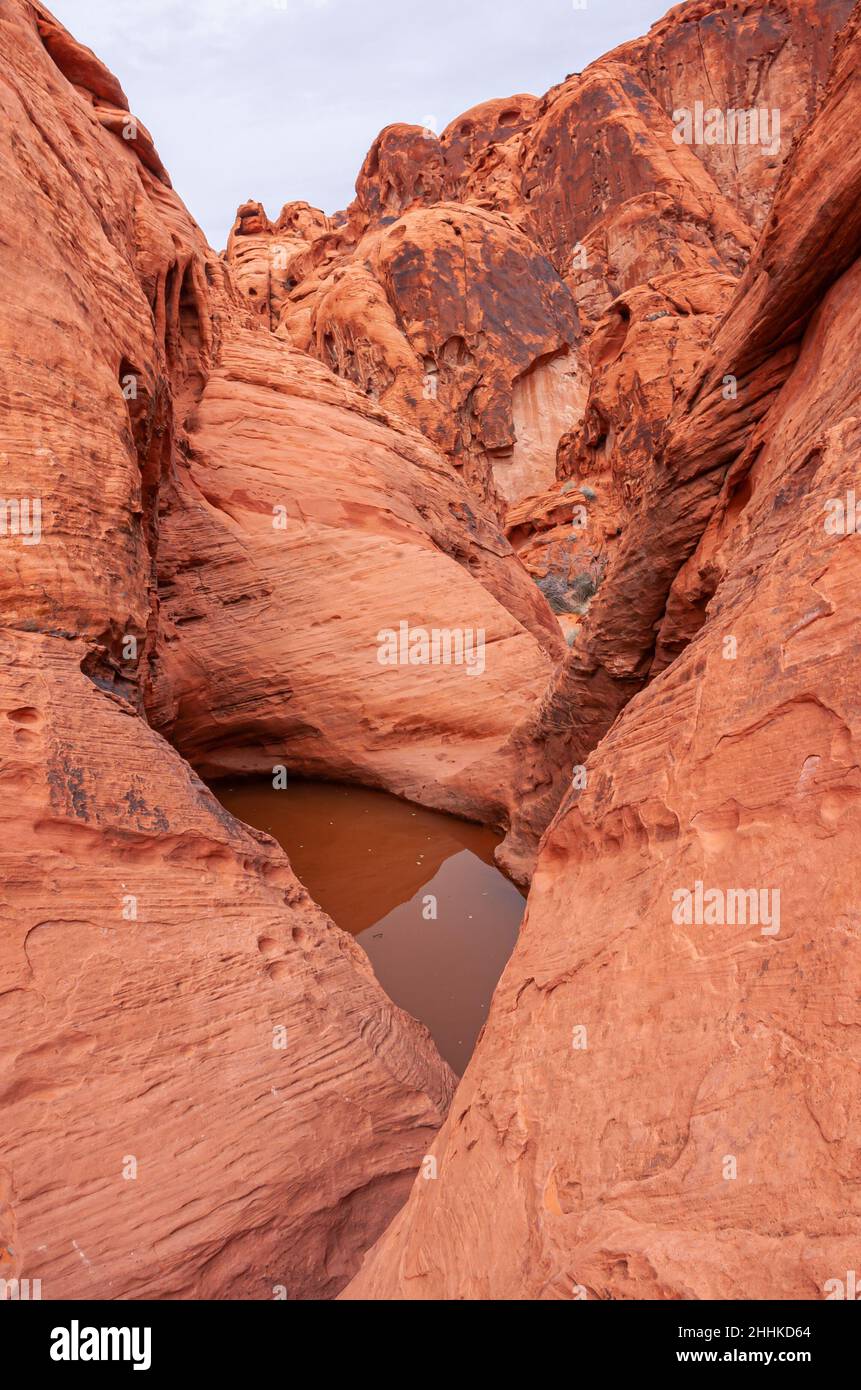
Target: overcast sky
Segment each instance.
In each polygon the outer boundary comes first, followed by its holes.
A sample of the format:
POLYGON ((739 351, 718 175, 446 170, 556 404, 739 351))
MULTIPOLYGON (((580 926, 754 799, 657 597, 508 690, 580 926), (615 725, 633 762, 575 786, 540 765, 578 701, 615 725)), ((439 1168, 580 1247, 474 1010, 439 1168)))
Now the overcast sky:
POLYGON ((273 218, 285 202, 302 198, 330 213, 346 206, 353 196, 355 179, 370 144, 383 126, 398 121, 430 125, 440 132, 449 121, 480 101, 527 91, 538 95, 616 45, 641 34, 669 8, 669 0, 586 0, 587 9, 578 8, 569 0, 299 0, 48 0, 49 7, 77 38, 91 47, 120 79, 133 110, 150 130, 175 186, 217 251, 223 248, 239 202, 258 198, 273 218))

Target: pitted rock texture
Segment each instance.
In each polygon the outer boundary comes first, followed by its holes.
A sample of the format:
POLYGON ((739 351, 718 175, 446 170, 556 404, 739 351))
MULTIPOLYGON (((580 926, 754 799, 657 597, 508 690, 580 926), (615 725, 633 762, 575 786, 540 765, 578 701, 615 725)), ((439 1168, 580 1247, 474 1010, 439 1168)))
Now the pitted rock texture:
POLYGON ((780 183, 772 213, 736 295, 686 388, 677 394, 665 431, 656 419, 648 433, 657 464, 644 473, 640 496, 571 653, 554 676, 537 710, 512 737, 517 773, 511 829, 501 857, 518 876, 528 875, 538 838, 567 790, 569 767, 582 765, 621 709, 650 676, 664 668, 699 629, 720 572, 705 560, 699 577, 691 553, 700 544, 706 556, 718 533, 717 501, 734 516, 745 499, 745 467, 736 485, 736 458, 773 403, 798 355, 801 334, 826 290, 852 262, 858 248, 857 149, 845 135, 853 128, 855 91, 846 65, 855 29, 847 26, 837 47, 833 72, 812 127, 805 133, 780 183))
POLYGON ((505 520, 506 510, 544 492, 558 476, 555 453, 564 435, 581 431, 589 371, 583 338, 620 295, 665 274, 738 277, 744 270, 790 147, 809 119, 826 75, 833 38, 851 9, 849 0, 701 0, 674 8, 645 38, 622 46, 538 98, 524 94, 483 103, 453 120, 439 138, 432 130, 401 124, 387 126, 373 143, 357 179, 355 202, 332 220, 309 212, 299 242, 283 247, 285 212, 272 224, 257 203, 241 207, 226 253, 244 291, 277 331, 402 417, 415 423, 463 472, 468 485, 505 520), (757 132, 743 120, 744 143, 711 143, 704 126, 686 141, 678 114, 699 102, 708 110, 757 112, 757 132), (290 271, 272 275, 271 258, 287 256, 290 271))
POLYGON ((687 393, 676 406, 640 507, 576 647, 556 682, 556 703, 544 707, 539 757, 585 759, 587 785, 569 792, 543 840, 520 939, 496 993, 486 1027, 435 1147, 437 1181, 417 1181, 410 1199, 343 1296, 353 1298, 822 1299, 829 1281, 854 1267, 861 1229, 858 1193, 861 960, 852 858, 861 825, 858 587, 861 543, 851 511, 861 433, 861 392, 852 349, 861 327, 861 13, 838 39, 832 76, 818 111, 786 168, 755 255, 687 393), (686 642, 644 687, 666 629, 686 642), (600 727, 626 699, 625 710, 599 742, 600 727), (727 371, 737 378, 736 396, 721 389, 727 371))
MULTIPOLYGON (((768 213, 778 177, 795 141, 807 127, 828 74, 835 39, 853 8, 851 0, 780 0, 766 4, 699 0, 675 7, 641 39, 615 49, 611 57, 637 70, 664 111, 690 110, 699 98, 706 109, 779 112, 779 144, 764 155, 756 143, 707 142, 692 147, 721 189, 758 232, 768 213)), ((774 144, 769 120, 767 145, 774 144)))
POLYGON ((585 616, 603 584, 611 561, 636 521, 643 488, 651 473, 654 455, 674 403, 684 395, 694 369, 731 298, 736 281, 713 271, 661 275, 620 295, 593 328, 584 348, 588 388, 581 426, 560 436, 556 450, 557 482, 539 495, 528 497, 507 511, 506 530, 518 555, 549 600, 570 640, 582 624, 563 620, 562 614, 585 616))
MULTIPOLYGON (((476 495, 492 504, 509 500, 543 477, 552 481, 555 467, 555 437, 578 420, 586 389, 574 350, 580 334, 571 292, 541 250, 504 214, 442 201, 432 207, 412 206, 399 218, 377 218, 345 255, 341 243, 350 241, 350 232, 324 234, 287 263, 295 288, 284 297, 278 292, 267 300, 270 318, 279 315, 277 335, 311 353, 385 409, 416 425, 461 469, 476 495), (516 459, 515 396, 522 383, 557 360, 560 365, 548 434, 556 433, 541 458, 516 459)), ((277 258, 284 241, 277 231, 259 231, 257 219, 239 216, 228 250, 228 263, 238 267, 242 287, 260 304, 266 269, 277 258)), ((417 132, 418 148, 424 152, 429 142, 417 132)))

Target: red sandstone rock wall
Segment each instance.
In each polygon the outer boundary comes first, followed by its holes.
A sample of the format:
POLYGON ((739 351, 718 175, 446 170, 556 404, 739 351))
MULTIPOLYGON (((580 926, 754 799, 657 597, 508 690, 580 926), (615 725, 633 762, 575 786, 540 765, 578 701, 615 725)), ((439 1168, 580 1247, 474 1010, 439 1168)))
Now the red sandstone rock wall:
MULTIPOLYGON (((363 191, 370 175, 363 173, 348 228, 310 237, 304 255, 287 246, 276 222, 260 230, 261 215, 240 210, 226 254, 241 289, 260 306, 270 267, 269 317, 278 317, 277 335, 314 355, 380 405, 419 427, 462 471, 477 496, 492 503, 519 495, 523 490, 522 465, 512 456, 517 441, 512 401, 516 383, 553 360, 565 364, 557 406, 564 420, 573 422, 582 406, 584 386, 573 349, 580 334, 571 293, 548 259, 506 214, 443 200, 428 208, 414 201, 398 219, 365 210, 377 208, 377 197, 363 191), (282 265, 293 288, 286 292, 275 276, 282 265)), ((405 170, 413 179, 431 144, 417 128, 401 127, 398 145, 410 144, 415 158, 405 161, 405 170)), ((542 464, 549 481, 554 476, 555 446, 542 464)), ((374 165, 375 179, 388 189, 388 181, 374 165)), ((541 464, 530 464, 537 477, 541 464)))
POLYGON ((41 1279, 43 1298, 274 1298, 280 1285, 290 1298, 326 1297, 341 1288, 361 1253, 398 1208, 451 1096, 452 1078, 423 1028, 394 1007, 377 984, 363 951, 310 901, 276 844, 232 819, 171 748, 121 701, 110 698, 81 671, 86 642, 5 628, 1 639, 0 762, 2 769, 3 918, 0 939, 0 1089, 5 1197, 18 1228, 11 1238, 24 1277, 41 1279))
POLYGON ((0 941, 0 1269, 42 1279, 44 1296, 310 1297, 336 1294, 398 1209, 447 1110, 455 1082, 422 1029, 386 1000, 362 952, 311 903, 280 850, 224 813, 193 773, 291 768, 368 783, 510 827, 503 860, 525 879, 546 826, 525 925, 478 1049, 435 1147, 440 1178, 422 1180, 349 1289, 349 1297, 816 1297, 857 1246, 857 920, 847 865, 857 838, 854 536, 826 532, 823 508, 852 489, 861 415, 854 362, 861 241, 857 18, 840 41, 828 89, 806 134, 847 3, 693 3, 546 95, 484 103, 434 138, 413 127, 387 127, 367 156, 350 209, 331 218, 295 201, 272 223, 257 203, 241 208, 223 261, 205 245, 114 78, 39 7, 12 0, 0 16, 0 280, 3 284, 0 444, 5 494, 42 503, 42 542, 3 537, 0 570, 0 756, 3 881, 0 941), (723 102, 779 104, 786 142, 773 159, 676 144, 671 112, 709 87, 723 102), (376 634, 399 621, 486 629, 487 673, 379 667, 376 634), (781 892, 780 932, 673 921, 673 893, 695 885, 781 892), (583 791, 569 792, 573 766, 588 770, 583 791))
POLYGON ((764 158, 754 144, 704 143, 693 148, 724 194, 734 202, 758 231, 768 214, 778 175, 792 148, 810 120, 829 71, 834 40, 854 6, 846 0, 780 0, 764 5, 699 1, 676 6, 643 38, 616 49, 610 57, 637 69, 664 111, 692 106, 696 99, 723 110, 753 108, 780 110, 781 136, 779 148, 764 158))
POLYGON ((502 520, 513 505, 522 531, 524 500, 542 495, 565 473, 556 460, 564 436, 582 431, 590 367, 582 338, 620 294, 666 273, 741 275, 792 142, 809 119, 828 66, 834 36, 850 10, 849 0, 704 1, 674 8, 644 39, 624 45, 539 98, 523 95, 484 103, 453 121, 442 135, 401 124, 386 127, 374 143, 357 178, 355 203, 332 221, 300 204, 288 204, 274 224, 256 203, 240 208, 226 255, 241 288, 278 331, 421 429, 462 469, 470 488, 495 505, 502 520), (768 154, 754 145, 685 144, 674 139, 675 113, 704 97, 707 107, 780 111, 779 139, 768 154), (297 208, 302 210, 300 240, 293 236, 297 208))
POLYGON ((39 7, 14 0, 0 13, 0 279, 3 289, 0 444, 4 491, 41 529, 4 534, 0 570, 0 756, 3 881, 0 945, 0 1093, 3 1109, 0 1264, 42 1281, 43 1297, 272 1297, 276 1285, 298 1298, 336 1293, 400 1203, 450 1099, 454 1080, 426 1033, 382 994, 363 952, 310 902, 279 848, 223 812, 180 754, 208 770, 289 764, 391 786, 419 799, 502 816, 505 797, 483 777, 484 761, 543 688, 561 640, 550 613, 498 529, 431 446, 272 335, 246 305, 176 195, 113 76, 39 7), (375 665, 377 625, 400 618, 443 622, 456 613, 485 627, 493 648, 484 685, 448 668, 420 688, 375 665), (277 506, 290 518, 284 533, 272 527, 277 506))
POLYGON ((823 1298, 826 1283, 854 1265, 859 1238, 859 936, 852 862, 861 824, 858 754, 861 724, 857 626, 858 534, 832 524, 855 487, 861 427, 861 392, 853 353, 861 325, 861 19, 856 15, 840 40, 826 96, 783 175, 757 251, 668 431, 633 525, 588 619, 585 648, 568 660, 543 711, 535 758, 587 762, 586 787, 567 795, 542 844, 521 937, 495 996, 489 1021, 434 1149, 439 1177, 422 1181, 347 1291, 350 1298, 823 1298), (729 893, 765 890, 764 915, 729 922, 729 893), (706 910, 687 919, 678 895, 700 883, 706 910), (599 743, 601 726, 626 699, 628 706, 599 743), (734 399, 721 389, 728 372, 737 379, 734 399))
POLYGON ((488 780, 485 768, 545 688, 563 643, 549 610, 501 535, 435 451, 409 429, 391 426, 383 412, 316 363, 266 333, 240 330, 226 343, 190 424, 187 455, 171 487, 160 534, 160 637, 148 706, 150 717, 204 775, 268 771, 285 762, 297 774, 356 780, 493 823, 506 822, 507 789, 488 780), (380 665, 378 635, 405 622, 426 630, 463 628, 484 633, 485 669, 473 678, 462 665, 380 665))

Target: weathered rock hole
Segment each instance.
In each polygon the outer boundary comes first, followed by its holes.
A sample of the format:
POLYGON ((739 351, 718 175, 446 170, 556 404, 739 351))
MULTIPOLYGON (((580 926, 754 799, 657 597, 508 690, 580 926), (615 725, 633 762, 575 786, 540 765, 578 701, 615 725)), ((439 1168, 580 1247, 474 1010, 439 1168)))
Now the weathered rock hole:
POLYGON ((29 707, 25 707, 7 711, 6 716, 9 721, 15 724, 24 725, 32 725, 41 722, 41 715, 37 709, 29 707))

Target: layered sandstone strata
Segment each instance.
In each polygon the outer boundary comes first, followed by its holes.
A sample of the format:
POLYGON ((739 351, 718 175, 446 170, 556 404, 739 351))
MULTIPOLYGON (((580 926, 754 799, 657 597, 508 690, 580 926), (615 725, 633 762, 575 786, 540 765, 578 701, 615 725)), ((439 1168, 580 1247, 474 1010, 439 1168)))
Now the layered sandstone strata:
POLYGON ((859 930, 852 864, 861 824, 861 700, 857 656, 859 541, 852 509, 861 432, 861 394, 853 351, 861 326, 861 19, 856 15, 840 38, 825 98, 785 170, 754 258, 667 433, 633 525, 584 627, 584 646, 562 671, 541 714, 535 758, 584 760, 587 785, 567 795, 542 844, 520 940, 495 996, 490 1018, 434 1150, 439 1177, 416 1184, 409 1202, 369 1258, 346 1296, 382 1298, 818 1298, 855 1263, 859 1237, 859 930))
POLYGON ((441 135, 402 123, 387 127, 374 142, 357 178, 355 202, 335 219, 291 202, 272 223, 258 203, 240 207, 227 251, 241 289, 276 330, 419 428, 459 466, 471 488, 504 515, 566 476, 556 457, 564 436, 583 431, 590 361, 582 339, 619 296, 668 273, 693 280, 741 275, 791 145, 808 120, 827 72, 833 38, 851 8, 848 0, 760 0, 742 7, 726 0, 703 0, 674 8, 645 38, 622 46, 538 98, 524 95, 483 103, 452 122, 441 135), (711 109, 757 113, 756 130, 744 124, 745 144, 685 139, 679 115, 697 102, 711 109))
POLYGON ((13 0, 0 15, 3 338, 1 443, 6 507, 0 574, 0 757, 3 881, 0 945, 0 1094, 3 1102, 0 1267, 42 1280, 43 1297, 310 1297, 336 1293, 400 1203, 450 1099, 454 1080, 426 1033, 382 994, 363 952, 311 903, 277 845, 234 821, 208 793, 181 754, 208 770, 287 764, 390 786, 436 804, 466 805, 489 818, 503 803, 481 768, 543 686, 561 641, 551 614, 498 529, 429 444, 276 337, 238 292, 177 196, 114 77, 39 6, 13 0), (487 633, 486 679, 435 669, 411 686, 377 663, 377 631, 402 619, 431 626, 468 622, 487 633))
POLYGON ((397 1210, 448 1104, 454 1081, 423 1028, 394 1007, 377 984, 364 952, 310 901, 275 842, 235 821, 157 733, 84 674, 85 641, 5 628, 1 641, 0 763, 2 767, 3 929, 0 944, 0 1072, 6 1188, 0 1188, 0 1228, 27 1278, 42 1280, 42 1298, 299 1298, 331 1296, 351 1274, 359 1256, 397 1210))
POLYGON ((349 1297, 812 1297, 852 1265, 857 1236, 857 922, 847 866, 857 837, 854 523, 846 528, 861 413, 853 359, 861 236, 857 19, 841 38, 830 83, 808 131, 846 2, 693 3, 539 99, 523 95, 472 109, 442 134, 389 126, 372 147, 348 211, 330 217, 295 201, 272 223, 257 203, 242 206, 224 259, 206 247, 115 79, 38 5, 12 0, 1 15, 0 113, 3 485, 21 524, 1 540, 0 758, 4 920, 0 941, 0 1277, 42 1278, 44 1296, 310 1297, 337 1294, 401 1204, 448 1108, 455 1082, 422 1029, 384 997, 362 952, 311 903, 277 846, 229 817, 193 773, 293 770, 360 781, 508 827, 504 863, 526 879, 547 825, 522 936, 437 1146, 438 1179, 422 1179, 350 1288, 349 1297), (707 96, 719 105, 779 105, 784 144, 772 155, 677 143, 672 110, 707 96), (406 627, 483 633, 485 669, 380 664, 380 633, 406 627), (751 908, 764 919, 694 921, 674 911, 679 893, 751 908))
POLYGON ((517 562, 506 540, 435 451, 410 429, 400 427, 326 369, 265 333, 237 329, 225 343, 190 422, 186 456, 172 481, 160 530, 160 635, 148 705, 150 717, 205 776, 268 771, 280 764, 306 776, 356 780, 485 821, 506 821, 507 789, 485 775, 491 760, 543 691, 563 643, 546 602, 517 562), (472 675, 466 663, 385 664, 384 633, 399 632, 404 623, 409 633, 461 633, 479 647, 472 675))

